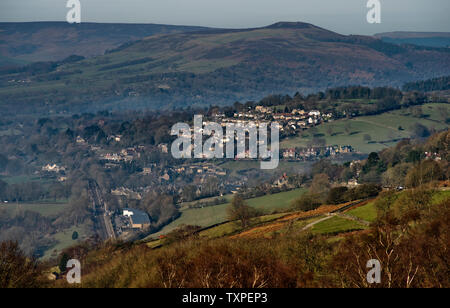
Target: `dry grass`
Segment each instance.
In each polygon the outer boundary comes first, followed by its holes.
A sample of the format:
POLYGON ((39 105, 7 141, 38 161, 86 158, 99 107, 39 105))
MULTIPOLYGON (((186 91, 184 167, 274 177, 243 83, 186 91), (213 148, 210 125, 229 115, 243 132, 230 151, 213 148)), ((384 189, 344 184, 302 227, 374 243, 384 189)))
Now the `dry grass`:
POLYGON ((275 232, 281 231, 283 228, 288 227, 289 224, 299 220, 304 220, 325 215, 338 210, 352 203, 353 202, 351 202, 338 205, 324 205, 314 210, 305 212, 296 212, 282 217, 278 219, 271 223, 260 226, 255 227, 230 237, 233 239, 240 238, 272 238, 271 234, 275 232))

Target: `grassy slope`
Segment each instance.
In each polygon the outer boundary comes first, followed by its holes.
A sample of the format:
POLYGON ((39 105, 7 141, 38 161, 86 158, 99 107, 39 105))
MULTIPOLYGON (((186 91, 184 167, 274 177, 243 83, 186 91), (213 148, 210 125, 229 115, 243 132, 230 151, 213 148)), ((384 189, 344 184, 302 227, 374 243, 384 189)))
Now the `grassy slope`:
MULTIPOLYGON (((310 215, 303 219, 298 220, 294 219, 298 213, 296 212, 291 214, 283 213, 263 216, 252 220, 250 229, 244 231, 238 222, 230 222, 201 232, 199 236, 212 239, 233 235, 237 237, 244 235, 244 237, 272 237, 276 235, 281 235, 294 232, 301 232, 304 227, 326 216, 323 215, 310 215)), ((310 231, 316 234, 335 235, 352 231, 366 229, 367 227, 351 220, 336 216, 317 224, 310 231)), ((363 220, 371 222, 375 221, 377 216, 374 200, 365 205, 351 210, 345 213, 347 216, 354 216, 363 220)), ((439 191, 433 194, 433 205, 442 202, 450 197, 450 191, 439 191)), ((148 246, 153 247, 162 243, 161 241, 150 242, 148 246)), ((332 237, 335 241, 339 237, 332 237)), ((253 199, 255 203, 258 200, 253 199)))
POLYGON ((377 213, 375 205, 375 202, 371 202, 361 207, 356 208, 347 212, 346 214, 351 215, 366 221, 371 222, 375 221, 377 217, 377 213))
POLYGON ((42 259, 47 259, 52 258, 57 256, 65 249, 75 245, 82 242, 82 241, 87 239, 88 235, 88 230, 86 224, 76 226, 57 233, 52 236, 52 237, 59 242, 54 246, 48 249, 45 253, 42 259), (79 236, 77 240, 73 240, 72 237, 74 231, 78 232, 79 236), (56 249, 56 254, 54 253, 56 249))
POLYGON ((351 231, 364 229, 365 227, 356 222, 336 216, 324 221, 317 224, 312 228, 312 232, 318 234, 334 234, 351 231))
MULTIPOLYGON (((411 136, 411 128, 416 123, 423 124, 429 128, 444 129, 448 127, 441 117, 437 109, 440 105, 449 109, 449 104, 445 104, 431 103, 423 106, 423 114, 427 117, 421 118, 416 118, 411 115, 408 110, 398 110, 374 116, 360 117, 348 120, 344 119, 322 124, 317 127, 318 134, 323 134, 323 138, 327 140, 327 145, 351 145, 358 151, 365 153, 376 152, 396 144, 395 139, 407 138, 411 136), (370 135, 375 144, 370 144, 363 139, 366 134, 370 135), (350 124, 350 136, 344 129, 350 124), (332 130, 331 137, 328 132, 330 126, 332 130), (405 131, 397 130, 400 125, 405 131)), ((313 137, 306 132, 306 136, 302 137, 296 137, 284 140, 281 144, 281 148, 300 147, 304 147, 313 137)))
MULTIPOLYGON (((187 209, 183 211, 181 217, 165 227, 159 232, 150 236, 155 237, 162 234, 166 234, 171 231, 182 225, 195 225, 205 227, 224 222, 227 220, 227 208, 230 204, 221 204, 223 205, 212 206, 199 209, 187 209)), ((295 199, 305 192, 304 188, 283 193, 265 196, 253 199, 247 200, 247 203, 251 206, 266 213, 275 210, 286 210, 289 208, 291 201, 295 199)))
MULTIPOLYGON (((86 239, 89 233, 86 224, 82 225, 76 226, 63 230, 50 236, 58 242, 58 243, 46 251, 42 259, 46 259, 57 256, 61 251, 78 243, 86 239), (72 240, 72 235, 75 230, 79 233, 79 237, 76 241, 72 240), (56 250, 58 254, 54 255, 54 250, 56 250)), ((30 211, 38 213, 45 217, 51 217, 62 213, 68 208, 68 204, 65 202, 42 202, 40 203, 0 204, 0 209, 6 209, 7 214, 12 217, 23 211, 30 211)))

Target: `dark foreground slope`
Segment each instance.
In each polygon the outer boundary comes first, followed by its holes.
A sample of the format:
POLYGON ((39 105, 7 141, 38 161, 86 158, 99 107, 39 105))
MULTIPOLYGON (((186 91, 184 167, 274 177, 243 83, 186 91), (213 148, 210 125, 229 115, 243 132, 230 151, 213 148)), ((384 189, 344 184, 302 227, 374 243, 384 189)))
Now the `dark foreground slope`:
POLYGON ((77 62, 51 66, 42 70, 6 71, 0 74, 0 102, 5 107, 44 112, 79 111, 107 109, 164 108, 193 105, 229 104, 239 100, 258 99, 272 93, 293 93, 297 91, 308 92, 330 87, 357 84, 372 86, 386 85, 399 86, 406 82, 450 74, 450 50, 412 46, 399 46, 366 36, 344 36, 306 23, 279 23, 265 28, 237 30, 218 30, 155 36, 130 44, 126 44, 105 55, 77 62))

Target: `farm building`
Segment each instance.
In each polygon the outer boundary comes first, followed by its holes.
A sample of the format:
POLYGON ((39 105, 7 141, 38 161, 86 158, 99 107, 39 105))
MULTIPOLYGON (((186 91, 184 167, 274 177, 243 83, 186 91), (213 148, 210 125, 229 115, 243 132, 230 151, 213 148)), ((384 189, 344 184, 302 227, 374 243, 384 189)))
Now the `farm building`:
POLYGON ((134 229, 145 229, 149 227, 150 227, 150 219, 147 213, 144 212, 139 210, 132 209, 126 208, 128 209, 123 209, 123 216, 130 218, 131 226, 134 229))

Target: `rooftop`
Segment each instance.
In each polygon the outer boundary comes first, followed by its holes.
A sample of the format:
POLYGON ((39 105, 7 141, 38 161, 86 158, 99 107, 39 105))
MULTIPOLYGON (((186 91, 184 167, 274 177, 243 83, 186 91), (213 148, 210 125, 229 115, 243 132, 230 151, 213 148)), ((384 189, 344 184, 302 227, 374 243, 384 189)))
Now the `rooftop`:
POLYGON ((133 212, 133 214, 131 217, 133 224, 150 224, 150 219, 148 214, 142 211, 134 209, 126 208, 122 210, 126 211, 133 212))

